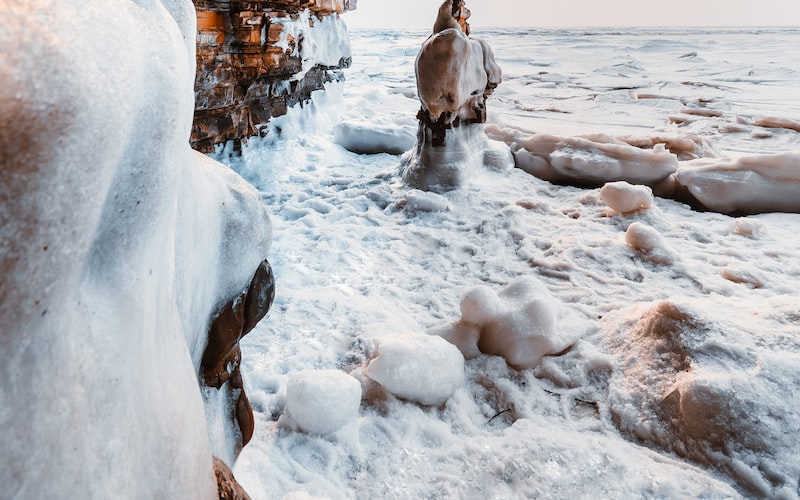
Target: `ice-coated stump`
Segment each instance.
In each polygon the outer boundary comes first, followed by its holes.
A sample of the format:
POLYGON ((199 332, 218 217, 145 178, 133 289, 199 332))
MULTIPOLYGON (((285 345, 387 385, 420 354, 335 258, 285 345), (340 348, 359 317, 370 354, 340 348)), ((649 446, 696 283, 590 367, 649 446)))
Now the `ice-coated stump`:
POLYGON ((422 106, 418 113, 419 125, 416 148, 405 155, 402 161, 403 178, 412 186, 420 189, 444 191, 464 184, 476 168, 486 164, 499 169, 513 167, 513 159, 506 146, 491 143, 484 133, 482 124, 486 122, 486 99, 502 81, 502 71, 495 61, 493 51, 487 42, 469 36, 470 30, 467 20, 471 14, 462 0, 445 0, 440 6, 432 34, 423 44, 417 57, 415 67, 418 95, 422 106))
MULTIPOLYGON (((24 4, 1 1, 0 60, 0 267, 0 482, 4 498, 219 498, 211 456, 223 456, 230 466, 238 441, 212 438, 223 434, 214 429, 234 423, 207 420, 207 414, 231 414, 223 398, 203 400, 198 379, 204 351, 215 351, 203 374, 238 352, 235 343, 247 327, 266 313, 272 286, 263 263, 272 241, 269 216, 256 190, 228 168, 190 149, 188 142, 193 113, 195 13, 189 0, 114 2, 113 6, 57 0, 32 0, 24 4), (206 350, 211 320, 231 301, 233 316, 241 312, 242 327, 233 320, 235 334, 215 336, 206 350), (243 309, 235 301, 245 289, 243 309)), ((247 423, 247 410, 240 382, 224 384, 237 394, 238 424, 247 423)))

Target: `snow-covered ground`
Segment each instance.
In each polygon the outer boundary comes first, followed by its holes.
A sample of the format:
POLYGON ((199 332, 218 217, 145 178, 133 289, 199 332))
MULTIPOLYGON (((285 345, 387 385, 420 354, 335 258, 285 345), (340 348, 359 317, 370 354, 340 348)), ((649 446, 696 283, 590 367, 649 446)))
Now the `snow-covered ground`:
MULTIPOLYGON (((333 85, 308 106, 274 122, 271 135, 244 148, 242 158, 220 157, 259 189, 274 218, 274 242, 269 257, 277 278, 277 298, 269 317, 243 340, 243 374, 256 417, 256 434, 235 465, 236 476, 253 498, 736 498, 742 496, 799 497, 800 366, 800 215, 781 212, 739 217, 698 211, 680 202, 656 196, 635 182, 606 185, 587 175, 592 187, 556 185, 521 170, 478 169, 466 186, 439 195, 406 187, 399 176, 400 152, 414 145, 417 109, 413 62, 427 32, 351 32, 353 63, 344 84, 333 85), (530 337, 528 322, 542 335, 522 363, 503 344, 530 337), (459 343, 466 358, 433 333, 459 343)), ((800 139, 800 70, 794 49, 800 42, 799 29, 653 30, 475 30, 492 44, 505 80, 488 102, 490 137, 509 141, 541 134, 568 139, 551 157, 577 165, 603 148, 582 148, 574 137, 604 134, 647 148, 666 142, 681 150, 677 170, 699 162, 718 164, 706 178, 739 189, 743 182, 719 175, 753 163, 736 157, 767 157, 778 172, 766 189, 774 199, 797 203, 800 139)))

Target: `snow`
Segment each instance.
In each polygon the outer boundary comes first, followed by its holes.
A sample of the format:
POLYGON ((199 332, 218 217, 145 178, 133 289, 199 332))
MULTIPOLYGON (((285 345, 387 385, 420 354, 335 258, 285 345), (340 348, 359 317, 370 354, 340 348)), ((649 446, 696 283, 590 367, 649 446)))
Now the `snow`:
POLYGON ((324 435, 335 432, 356 419, 362 395, 361 385, 358 380, 343 372, 335 370, 306 370, 292 374, 287 383, 284 425, 307 433, 324 435))
MULTIPOLYGON (((354 63, 343 85, 331 85, 313 103, 280 119, 281 141, 254 141, 227 162, 257 185, 274 217, 275 241, 269 256, 281 287, 271 316, 243 341, 243 371, 256 414, 256 435, 238 459, 234 472, 254 498, 278 498, 288 493, 330 498, 555 498, 796 497, 799 475, 793 446, 800 417, 795 407, 799 260, 796 248, 800 214, 774 213, 732 216, 694 209, 683 202, 658 196, 650 208, 618 213, 600 192, 606 182, 623 180, 637 187, 618 191, 626 201, 646 185, 657 195, 686 161, 779 155, 799 149, 800 137, 791 129, 773 129, 769 139, 750 136, 757 116, 800 116, 800 73, 784 48, 798 44, 798 30, 530 30, 479 32, 492 46, 505 78, 488 102, 488 139, 509 144, 520 169, 489 169, 480 154, 457 185, 433 192, 407 181, 402 174, 402 155, 352 153, 333 141, 337 123, 392 125, 415 135, 418 106, 413 61, 429 31, 352 33, 354 63), (294 373, 311 368, 340 370, 361 379, 365 395, 354 423, 329 436, 311 435, 279 427, 287 384, 294 373), (444 328, 463 349, 463 381, 442 404, 429 405, 390 395, 365 374, 381 343, 399 343, 396 365, 413 367, 408 377, 389 377, 399 385, 438 375, 447 367, 423 363, 417 342, 444 328), (516 370, 501 356, 480 353, 477 340, 484 326, 513 310, 524 316, 528 302, 564 337, 564 348, 542 357, 534 367, 516 370), (523 171, 523 154, 533 162, 551 161, 513 143, 537 136, 567 139, 591 159, 638 161, 648 179, 587 179, 554 184, 523 171), (684 108, 709 110, 683 126, 668 120, 684 108), (520 302, 502 294, 517 279, 526 283, 520 302), (710 411, 720 418, 697 419, 710 411)), ((570 148, 558 147, 566 163, 570 148)))
POLYGON ((338 123, 334 130, 334 141, 349 151, 360 154, 375 154, 379 153, 400 154, 412 148, 416 140, 414 134, 407 128, 395 125, 387 125, 381 126, 373 123, 348 121, 338 123))
POLYGON ((464 384, 464 359, 460 352, 451 344, 438 337, 419 334, 407 335, 385 335, 376 341, 376 347, 364 370, 365 375, 382 386, 387 391, 396 397, 426 405, 441 405, 459 388, 464 384))
POLYGON ((210 317, 227 301, 247 287, 256 268, 266 256, 271 240, 269 217, 256 189, 223 165, 192 151, 188 144, 193 112, 195 14, 190 1, 120 3, 109 16, 108 7, 37 1, 21 6, 7 2, 0 4, 0 40, 5 48, 0 57, 0 148, 5 174, 0 192, 0 256, 3 272, 0 311, 3 327, 0 354, 0 483, 9 498, 119 497, 215 498, 212 452, 231 459, 235 444, 215 416, 228 420, 221 399, 207 394, 208 422, 198 381, 199 360, 204 349, 210 317))

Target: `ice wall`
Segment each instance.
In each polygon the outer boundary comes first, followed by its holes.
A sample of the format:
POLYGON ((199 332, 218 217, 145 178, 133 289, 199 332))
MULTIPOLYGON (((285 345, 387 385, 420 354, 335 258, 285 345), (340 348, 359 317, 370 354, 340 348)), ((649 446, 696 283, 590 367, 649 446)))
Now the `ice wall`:
MULTIPOLYGON (((116 498, 122 493, 131 498, 214 498, 217 494, 212 464, 212 450, 197 376, 211 320, 226 303, 247 290, 271 243, 269 219, 256 191, 228 169, 193 152, 188 145, 193 105, 195 11, 188 0, 150 2, 116 1, 112 7, 56 0, 33 0, 24 4, 0 2, 0 45, 0 153, 4 175, 0 181, 0 320, 3 329, 0 335, 0 477, 4 495, 13 498, 116 498)), ((236 443, 224 442, 214 447, 231 448, 236 443)))

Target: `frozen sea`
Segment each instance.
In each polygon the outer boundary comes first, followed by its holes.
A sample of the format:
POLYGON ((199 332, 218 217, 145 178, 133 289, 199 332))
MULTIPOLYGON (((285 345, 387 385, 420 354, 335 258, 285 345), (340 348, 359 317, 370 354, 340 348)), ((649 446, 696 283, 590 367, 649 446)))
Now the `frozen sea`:
MULTIPOLYGON (((218 156, 255 185, 272 213, 275 239, 269 257, 277 278, 277 298, 269 317, 242 341, 243 374, 256 419, 255 437, 238 458, 234 472, 253 498, 730 498, 749 497, 798 498, 800 491, 800 309, 800 215, 789 213, 731 215, 696 210, 681 202, 656 196, 650 208, 620 214, 603 201, 599 185, 553 184, 519 169, 502 172, 479 169, 465 187, 435 195, 406 187, 399 174, 400 154, 359 154, 343 149, 336 130, 393 153, 412 148, 416 134, 414 60, 427 31, 351 31, 353 63, 343 84, 333 84, 308 105, 274 121, 266 138, 249 142, 240 157, 218 156), (520 280, 543 286, 532 300, 554 314, 556 334, 569 340, 569 346, 525 370, 511 369, 502 357, 481 355, 465 361, 462 380, 444 403, 423 405, 413 399, 444 385, 453 369, 426 341, 426 336, 462 322, 462 296, 476 290, 496 295, 520 280), (333 370, 357 378, 364 391, 356 413, 331 407, 302 407, 304 421, 340 421, 345 426, 330 434, 325 424, 308 433, 286 423, 287 389, 304 370, 333 370), (402 390, 389 391, 370 379, 368 365, 395 346, 389 380, 402 390)), ((800 28, 692 29, 591 29, 476 29, 473 34, 490 41, 505 78, 488 102, 490 138, 504 139, 535 134, 692 138, 702 159, 791 154, 774 196, 795 197, 799 187, 800 117, 800 28)), ((332 376, 327 393, 345 398, 352 392, 332 376)))

